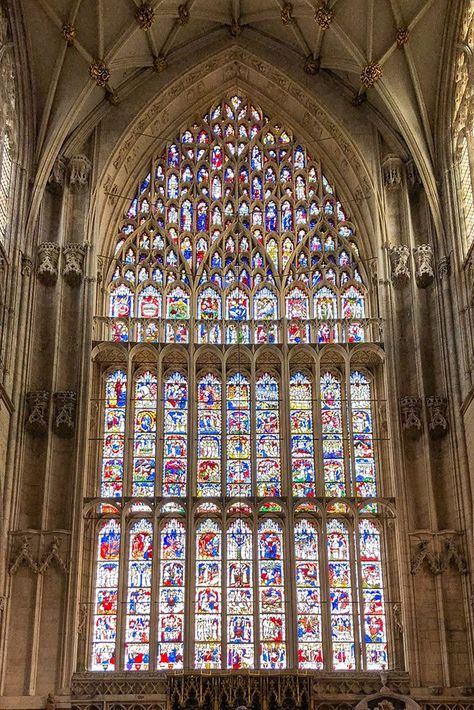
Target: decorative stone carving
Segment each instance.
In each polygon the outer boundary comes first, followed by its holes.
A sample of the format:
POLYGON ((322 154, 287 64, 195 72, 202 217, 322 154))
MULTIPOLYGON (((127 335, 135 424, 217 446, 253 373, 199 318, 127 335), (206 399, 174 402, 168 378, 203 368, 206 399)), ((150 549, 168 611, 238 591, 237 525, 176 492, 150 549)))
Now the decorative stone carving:
POLYGON ((464 575, 469 573, 467 562, 464 557, 458 549, 458 545, 454 538, 451 537, 444 540, 444 550, 441 559, 441 571, 446 571, 452 563, 460 574, 464 575))
POLYGON ((57 156, 52 168, 48 181, 47 185, 50 190, 54 192, 59 192, 62 188, 64 184, 66 165, 64 158, 61 156, 57 156))
POLYGON ((410 253, 410 251, 408 247, 404 245, 399 245, 390 247, 391 279, 395 288, 402 288, 406 286, 410 279, 410 272, 408 264, 410 253))
POLYGON ((408 27, 401 27, 397 29, 396 37, 397 48, 402 48, 408 41, 410 32, 409 31, 408 27))
POLYGON ((450 275, 450 255, 447 255, 440 258, 438 264, 438 276, 440 280, 442 280, 450 275))
POLYGON ((77 35, 77 31, 75 27, 69 23, 63 23, 61 30, 62 34, 66 42, 68 47, 72 47, 74 44, 77 35))
POLYGON ((155 12, 152 6, 147 2, 143 2, 137 9, 135 15, 137 21, 140 28, 144 31, 148 31, 154 23, 156 16, 155 12))
POLYGON ((447 399, 441 396, 431 396, 426 398, 426 404, 428 412, 428 428, 430 436, 434 439, 438 439, 444 437, 448 431, 447 408, 447 399))
POLYGON ((242 29, 240 24, 237 20, 233 19, 230 26, 229 31, 232 37, 238 37, 241 33, 242 29))
POLYGON ((328 5, 325 3, 319 6, 316 10, 314 16, 315 20, 323 31, 327 30, 329 28, 334 17, 334 10, 330 9, 328 5))
POLYGON ((367 99, 367 95, 365 91, 358 91, 354 96, 351 101, 352 105, 356 106, 356 107, 360 106, 364 103, 365 103, 367 99))
POLYGON ((383 181, 385 188, 389 191, 396 190, 401 186, 402 180, 402 161, 397 155, 387 155, 382 164, 383 181))
POLYGON ((293 19, 293 5, 287 2, 282 6, 281 11, 281 20, 284 25, 288 25, 292 23, 293 19))
POLYGON ((31 258, 27 255, 25 254, 21 254, 21 274, 24 276, 29 277, 31 274, 33 266, 33 262, 31 258))
POLYGON ((435 552, 431 548, 430 540, 426 539, 418 542, 415 548, 414 553, 412 556, 410 570, 412 575, 416 574, 423 564, 426 561, 431 572, 435 575, 439 574, 441 570, 439 559, 435 552))
POLYGON ((318 57, 314 58, 312 54, 305 58, 304 69, 305 73, 310 75, 314 75, 318 73, 320 69, 320 58, 318 57))
POLYGON ((23 535, 20 547, 10 564, 9 571, 11 575, 15 574, 22 564, 24 564, 34 572, 38 572, 38 566, 32 555, 30 547, 30 538, 23 535))
POLYGON ((153 60, 153 67, 156 72, 160 73, 164 71, 168 66, 168 63, 166 58, 163 54, 159 54, 159 55, 154 57, 153 60))
POLYGON ((427 244, 421 244, 414 249, 415 263, 415 279, 418 287, 425 288, 431 284, 434 280, 433 251, 431 245, 427 244))
POLYGON ((183 26, 189 22, 190 16, 189 11, 186 5, 187 4, 182 4, 178 6, 178 16, 177 21, 178 25, 179 25, 183 26))
POLYGON ((63 276, 67 283, 72 286, 76 286, 81 283, 83 276, 83 270, 84 260, 87 248, 86 245, 71 243, 67 243, 63 248, 64 261, 63 276))
POLYGON ((76 405, 76 393, 72 391, 61 391, 54 394, 55 408, 54 431, 60 436, 66 437, 73 435, 75 427, 76 405))
POLYGON ((56 710, 56 703, 53 694, 49 693, 46 700, 45 706, 45 710, 56 710))
POLYGON ((55 536, 52 541, 47 552, 43 558, 38 566, 38 571, 41 575, 46 571, 54 561, 63 573, 67 574, 68 571, 67 562, 60 556, 59 551, 60 543, 59 538, 55 536))
POLYGON ((407 181, 409 188, 413 190, 421 184, 420 176, 415 163, 413 159, 410 160, 405 163, 405 169, 407 181))
POLYGON ((51 242, 43 242, 38 245, 38 262, 37 275, 39 280, 46 285, 52 285, 56 282, 58 275, 58 268, 60 249, 58 244, 51 242))
POLYGON ((47 431, 50 399, 50 393, 46 391, 41 390, 26 393, 26 399, 28 410, 27 418, 25 425, 28 431, 34 434, 43 434, 47 431))
POLYGON ((360 75, 360 80, 363 86, 367 89, 372 88, 375 84, 383 75, 383 71, 381 66, 375 62, 372 62, 363 69, 360 75))
POLYGON ((407 396, 400 399, 400 404, 402 423, 402 428, 404 433, 411 438, 416 438, 422 433, 421 406, 421 401, 419 398, 407 396))
POLYGON ((403 635, 404 629, 402 620, 401 609, 401 605, 396 602, 393 606, 392 613, 394 626, 396 633, 399 637, 403 635))
POLYGON ((101 60, 97 59, 90 64, 89 69, 89 74, 92 79, 96 82, 97 86, 101 87, 105 87, 109 80, 111 75, 109 69, 105 63, 101 60))
POLYGON ((113 106, 118 106, 120 102, 120 97, 117 91, 109 89, 107 89, 105 93, 105 97, 109 104, 113 106))
POLYGON ((85 187, 88 185, 89 177, 92 166, 91 162, 85 155, 81 154, 71 158, 69 162, 69 184, 73 187, 85 187))

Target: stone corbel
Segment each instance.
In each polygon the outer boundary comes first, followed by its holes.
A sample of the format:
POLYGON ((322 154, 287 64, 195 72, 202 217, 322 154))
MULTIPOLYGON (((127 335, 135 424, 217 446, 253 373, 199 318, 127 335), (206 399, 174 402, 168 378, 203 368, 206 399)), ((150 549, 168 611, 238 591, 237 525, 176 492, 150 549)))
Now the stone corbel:
POLYGON ((382 164, 383 183, 387 191, 391 191, 398 190, 402 183, 402 161, 397 155, 387 155, 382 164))
POLYGON ((83 244, 69 243, 64 245, 63 250, 64 259, 63 276, 67 283, 72 286, 78 286, 81 282, 83 278, 83 269, 87 246, 83 244))
POLYGON ((41 390, 26 393, 26 399, 28 410, 28 412, 25 424, 26 429, 33 434, 38 435, 45 434, 48 428, 48 421, 50 398, 50 393, 46 391, 41 390))
POLYGON ((54 429, 56 434, 63 437, 68 437, 73 435, 75 427, 76 407, 76 393, 72 391, 63 391, 54 393, 55 410, 54 429))
POLYGON ((390 246, 391 279, 395 288, 403 288, 409 283, 410 279, 409 259, 410 251, 408 247, 404 245, 390 246))
POLYGON ((434 439, 438 439, 444 437, 448 431, 447 408, 447 399, 441 396, 431 396, 426 398, 426 405, 428 412, 428 428, 430 436, 434 439))
POLYGON ((66 164, 65 160, 63 156, 57 156, 52 168, 50 175, 48 179, 47 186, 51 192, 60 192, 63 188, 65 179, 66 169, 66 164))
POLYGON ((434 275, 433 252, 432 247, 428 244, 421 244, 414 249, 415 265, 415 277, 416 283, 419 288, 425 288, 433 282, 435 274, 434 275))
POLYGON ((69 162, 69 185, 79 189, 87 187, 89 183, 89 178, 92 165, 91 161, 85 155, 81 154, 71 158, 69 162))
POLYGON ((414 439, 419 437, 422 431, 421 406, 421 399, 414 397, 407 396, 400 399, 400 406, 403 432, 410 438, 414 439))
POLYGON ((51 242, 43 242, 38 245, 38 262, 37 275, 39 280, 46 285, 54 285, 58 276, 58 269, 60 249, 58 244, 51 242))

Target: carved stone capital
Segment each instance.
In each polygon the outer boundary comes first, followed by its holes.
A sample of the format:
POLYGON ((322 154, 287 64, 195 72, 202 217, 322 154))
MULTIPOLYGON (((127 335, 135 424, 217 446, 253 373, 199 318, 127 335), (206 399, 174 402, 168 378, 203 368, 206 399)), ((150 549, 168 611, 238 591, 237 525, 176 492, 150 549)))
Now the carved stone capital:
POLYGON ((391 246, 390 249, 391 277, 393 285, 397 288, 403 288, 409 283, 410 277, 410 271, 408 263, 409 261, 410 251, 408 247, 404 245, 391 246))
POLYGON ((36 435, 44 434, 47 430, 48 426, 48 419, 50 399, 50 393, 46 391, 41 390, 26 393, 26 399, 28 411, 25 425, 27 430, 36 435))
POLYGON ((87 156, 81 154, 71 158, 69 162, 69 183, 71 187, 83 188, 87 186, 89 182, 89 177, 92 166, 91 162, 87 156))
POLYGON ((52 168, 48 181, 47 186, 50 191, 55 192, 59 192, 63 189, 64 184, 66 169, 66 162, 63 156, 57 156, 52 168))
POLYGON ((421 244, 414 249, 415 263, 415 279, 418 287, 425 288, 433 282, 435 274, 434 273, 434 257, 431 245, 427 244, 421 244))
POLYGON ((63 391, 54 393, 55 410, 54 427, 55 432, 60 436, 65 437, 72 436, 75 428, 76 408, 76 393, 72 391, 63 391))
POLYGON ((84 260, 87 249, 86 245, 73 243, 68 243, 63 248, 64 261, 63 276, 67 283, 72 286, 76 286, 80 284, 83 278, 83 272, 84 260))
POLYGON ((441 438, 445 436, 448 430, 447 409, 447 401, 445 397, 439 396, 431 396, 426 398, 426 404, 428 412, 428 427, 430 436, 434 439, 441 438))
POLYGON ((39 280, 46 285, 52 285, 56 282, 58 275, 58 265, 59 261, 60 247, 58 244, 51 242, 43 242, 38 245, 38 262, 37 275, 39 280))
POLYGON ((401 186, 402 180, 402 159, 395 155, 387 155, 382 164, 383 181, 385 188, 389 191, 397 190, 401 186))
POLYGON ((421 406, 421 400, 415 397, 407 396, 400 399, 400 406, 403 432, 410 438, 416 438, 422 433, 421 406))

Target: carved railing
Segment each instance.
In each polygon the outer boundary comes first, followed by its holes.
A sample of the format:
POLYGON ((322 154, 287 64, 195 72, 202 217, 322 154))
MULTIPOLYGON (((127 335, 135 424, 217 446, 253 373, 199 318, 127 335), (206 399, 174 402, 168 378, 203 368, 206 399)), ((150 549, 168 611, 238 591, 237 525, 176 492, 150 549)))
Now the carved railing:
POLYGON ((216 320, 132 318, 120 318, 96 316, 94 320, 93 340, 98 341, 168 343, 174 342, 179 343, 210 343, 218 345, 235 344, 250 344, 255 345, 268 343, 283 344, 312 343, 310 344, 372 342, 380 344, 383 340, 383 324, 381 318, 341 319, 329 319, 325 320, 311 319, 302 321, 283 318, 276 320, 216 320))

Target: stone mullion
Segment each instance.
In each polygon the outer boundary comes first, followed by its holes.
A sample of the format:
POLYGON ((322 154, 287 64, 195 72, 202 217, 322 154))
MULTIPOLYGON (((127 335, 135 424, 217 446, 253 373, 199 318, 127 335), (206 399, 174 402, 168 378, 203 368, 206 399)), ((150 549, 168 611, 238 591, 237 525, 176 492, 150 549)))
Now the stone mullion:
POLYGON ((184 602, 185 606, 184 613, 184 655, 183 662, 184 668, 194 668, 195 628, 195 600, 196 578, 196 524, 193 500, 196 493, 197 436, 197 409, 198 405, 196 367, 196 351, 193 338, 186 352, 188 356, 186 368, 187 394, 188 398, 187 427, 187 462, 186 505, 186 548, 184 602))
POLYGON ((153 516, 152 520, 153 528, 153 554, 151 584, 149 631, 149 667, 150 671, 155 671, 157 667, 158 629, 159 607, 159 590, 161 554, 161 528, 165 521, 160 514, 159 508, 156 504, 153 509, 153 516))
POLYGON ((155 365, 156 371, 157 390, 156 405, 156 428, 155 451, 155 486, 154 490, 155 502, 157 497, 162 497, 163 491, 164 446, 164 385, 165 379, 163 366, 159 351, 155 350, 156 360, 155 365))
POLYGON ((319 563, 321 606, 321 629, 324 670, 328 671, 332 671, 332 635, 330 605, 330 590, 328 574, 327 532, 327 511, 325 505, 321 512, 321 520, 318 526, 319 542, 319 563))
POLYGON ((354 604, 354 640, 358 639, 358 645, 356 641, 355 649, 360 648, 358 659, 356 653, 356 659, 357 669, 362 671, 366 670, 366 650, 364 616, 364 605, 360 547, 359 526, 359 512, 357 511, 353 519, 352 523, 354 527, 352 536, 350 538, 350 549, 354 546, 355 554, 353 574, 357 581, 353 589, 353 596, 357 596, 357 600, 354 604))
POLYGON ((124 654, 126 611, 126 600, 128 588, 128 573, 130 564, 129 553, 130 528, 133 520, 127 520, 127 512, 125 508, 122 508, 120 520, 121 529, 120 542, 120 553, 119 557, 120 561, 117 600, 118 598, 116 626, 116 660, 115 669, 118 671, 124 671, 124 654))
POLYGON ((225 503, 227 499, 227 480, 226 471, 228 455, 227 446, 227 382, 228 378, 227 363, 222 360, 221 365, 220 377, 221 383, 221 417, 221 497, 225 507, 225 503))
POLYGON ((346 478, 346 496, 350 497, 355 496, 356 484, 356 477, 355 454, 353 424, 352 401, 350 384, 351 368, 350 358, 346 357, 344 364, 344 375, 341 382, 341 411, 343 426, 343 440, 346 439, 346 443, 344 446, 344 455, 346 478))
POLYGON ((253 618, 254 634, 253 638, 254 644, 254 668, 260 668, 260 617, 259 608, 260 592, 259 581, 260 581, 259 566, 258 523, 259 525, 258 505, 253 508, 253 519, 251 520, 252 536, 252 575, 253 601, 253 618))
POLYGON ((283 568, 284 572, 283 587, 285 598, 284 610, 285 616, 285 630, 286 634, 285 639, 287 664, 286 662, 286 667, 292 669, 297 667, 297 634, 295 634, 296 624, 295 586, 294 582, 295 576, 294 528, 291 528, 293 535, 290 530, 290 525, 293 526, 293 516, 288 509, 284 518, 280 517, 278 519, 282 527, 283 551, 283 568))
POLYGON ((221 668, 227 669, 227 649, 228 623, 227 600, 228 554, 227 556, 227 528, 229 523, 224 506, 221 517, 221 527, 222 533, 221 556, 222 561, 221 580, 221 597, 222 601, 221 608, 221 668))

